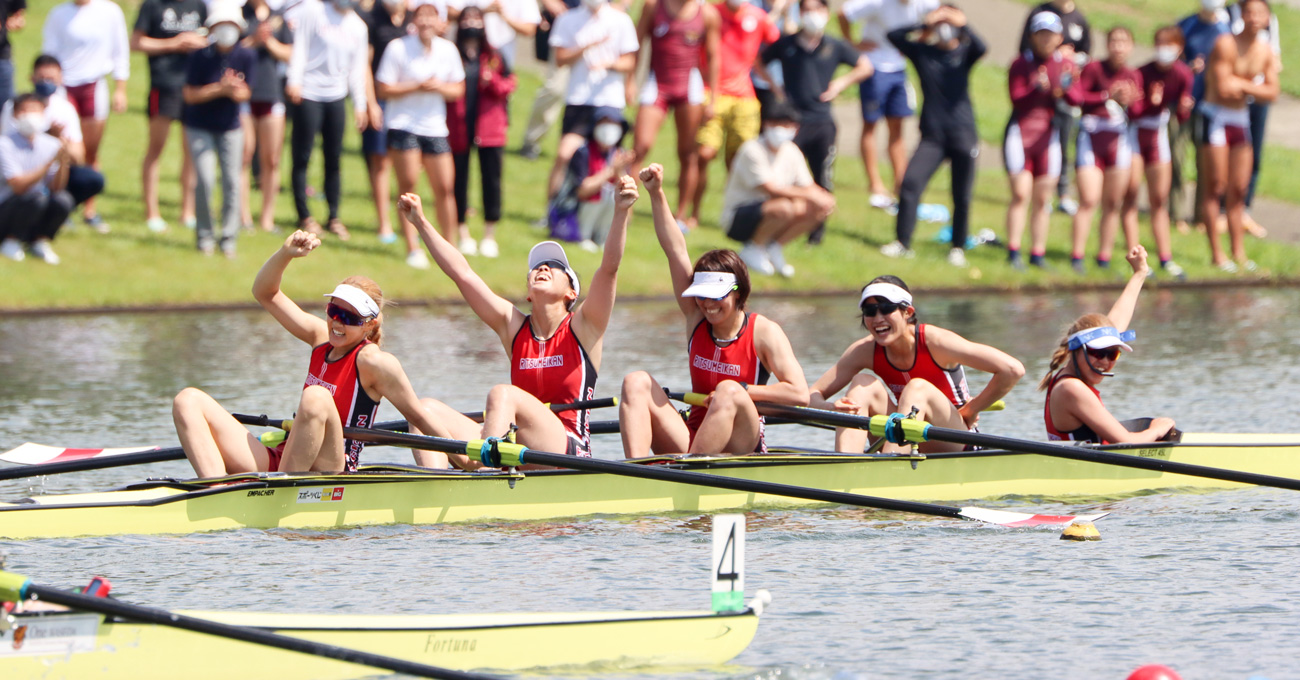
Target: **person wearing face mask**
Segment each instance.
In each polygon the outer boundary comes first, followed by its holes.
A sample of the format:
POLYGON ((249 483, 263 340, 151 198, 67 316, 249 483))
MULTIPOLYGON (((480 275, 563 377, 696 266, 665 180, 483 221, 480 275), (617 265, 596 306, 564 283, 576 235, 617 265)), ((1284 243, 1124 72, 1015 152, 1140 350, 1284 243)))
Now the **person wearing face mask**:
POLYGON ((1183 61, 1193 73, 1192 96, 1195 104, 1188 122, 1180 125, 1175 118, 1170 123, 1172 177, 1169 206, 1172 219, 1177 223, 1179 231, 1185 233, 1190 231, 1189 222, 1199 221, 1203 195, 1203 185, 1199 182, 1195 183, 1194 190, 1193 213, 1187 214, 1186 209, 1184 174, 1184 152, 1190 143, 1194 150, 1192 167, 1199 168, 1203 162, 1204 150, 1200 140, 1206 122, 1200 108, 1205 95, 1205 71, 1210 51, 1219 36, 1232 31, 1224 8, 1225 0, 1200 0, 1199 11, 1180 20, 1177 25, 1184 35, 1183 61))
POLYGON ((789 102, 777 102, 763 111, 763 130, 759 137, 742 144, 734 161, 724 195, 724 202, 719 224, 728 237, 744 244, 739 255, 753 273, 765 275, 778 274, 787 278, 794 276, 794 267, 785 261, 784 245, 810 232, 825 220, 835 210, 836 200, 830 192, 814 183, 803 154, 795 143, 800 127, 800 114, 789 102))
POLYGON ((1138 195, 1145 176, 1151 224, 1161 271, 1178 280, 1187 279, 1183 269, 1173 260, 1170 231, 1170 215, 1168 205, 1171 181, 1171 154, 1169 134, 1172 119, 1182 125, 1190 117, 1194 103, 1191 93, 1193 76, 1189 67, 1180 60, 1184 41, 1181 30, 1174 26, 1163 26, 1155 32, 1154 41, 1156 58, 1139 69, 1142 95, 1131 108, 1130 146, 1133 150, 1130 182, 1124 200, 1123 217, 1126 233, 1138 233, 1138 195))
POLYGON ((554 238, 571 241, 579 241, 583 249, 594 252, 603 246, 607 238, 615 206, 615 195, 620 177, 624 176, 635 157, 633 151, 620 147, 627 130, 627 124, 620 110, 612 107, 599 109, 596 115, 597 121, 588 143, 576 151, 569 164, 564 183, 548 208, 548 225, 554 238))
POLYGON ((979 142, 969 91, 970 71, 986 51, 985 43, 969 28, 964 12, 945 4, 926 15, 923 22, 889 31, 886 38, 914 64, 924 96, 919 125, 921 138, 902 178, 896 227, 897 241, 882 247, 882 253, 891 257, 906 257, 912 252, 910 247, 921 196, 934 173, 946 158, 951 164, 953 209, 952 240, 947 262, 957 267, 966 267, 965 251, 979 142))
POLYGON ((449 20, 458 22, 462 12, 472 6, 481 11, 484 27, 484 39, 504 61, 506 66, 513 69, 515 64, 518 37, 528 38, 535 36, 542 21, 542 16, 537 0, 447 0, 446 9, 449 20))
MULTIPOLYGON (((369 175, 371 195, 376 209, 378 238, 381 243, 394 243, 397 239, 391 220, 391 206, 390 179, 392 163, 388 155, 386 119, 383 126, 369 126, 362 134, 362 151, 369 175)), ((357 11, 367 25, 370 48, 370 73, 373 80, 388 46, 394 41, 406 37, 412 28, 412 12, 408 10, 407 0, 376 0, 369 11, 357 11)), ((414 233, 407 229, 408 265, 419 269, 428 268, 427 259, 416 241, 414 233)), ((387 113, 387 99, 377 97, 381 110, 387 113)))
POLYGON ((32 92, 15 97, 12 108, 15 122, 12 129, 0 137, 0 175, 4 176, 0 188, 0 256, 17 261, 25 259, 24 245, 32 255, 51 265, 59 265, 60 259, 49 244, 74 208, 73 199, 65 189, 71 161, 65 142, 42 131, 46 126, 45 105, 42 99, 32 92))
MULTIPOLYGON (((209 7, 203 0, 145 0, 140 7, 131 37, 131 49, 148 55, 150 82, 146 111, 149 122, 149 139, 143 160, 141 181, 147 229, 155 233, 166 231, 168 222, 161 216, 158 197, 159 163, 173 124, 180 121, 184 104, 181 90, 184 84, 187 57, 191 53, 207 46, 209 41, 197 31, 205 25, 209 7)), ((188 226, 193 227, 194 213, 194 178, 188 143, 182 138, 181 185, 181 219, 188 226)))
MULTIPOLYGON (((801 29, 798 33, 784 36, 762 51, 761 58, 765 63, 780 62, 784 78, 784 95, 800 116, 798 133, 793 141, 811 166, 813 180, 828 192, 833 192, 832 174, 837 129, 831 110, 833 100, 846 89, 871 77, 874 71, 870 59, 842 40, 824 34, 829 18, 828 6, 821 0, 800 0, 801 29), (841 65, 851 67, 850 71, 836 78, 835 73, 841 65)), ((809 236, 809 243, 820 243, 825 224, 818 224, 809 236)))
POLYGON ((233 258, 240 227, 240 178, 243 156, 243 133, 239 113, 241 104, 249 100, 255 81, 256 56, 252 50, 239 44, 241 32, 247 26, 239 8, 232 0, 217 0, 208 15, 207 24, 212 44, 190 55, 183 92, 186 106, 183 119, 196 173, 196 245, 203 255, 213 255, 218 244, 226 257, 233 258), (221 169, 222 201, 220 234, 214 234, 211 204, 218 163, 221 169))
POLYGON ((505 144, 507 136, 509 96, 516 88, 516 79, 508 63, 486 38, 486 17, 478 7, 470 6, 460 11, 456 36, 456 44, 461 56, 465 73, 465 96, 452 102, 448 109, 448 138, 452 151, 455 170, 455 195, 461 250, 470 254, 476 252, 490 258, 498 257, 499 248, 495 239, 496 225, 501 216, 501 192, 505 144), (469 206, 468 196, 470 151, 477 148, 483 202, 484 238, 476 244, 465 222, 469 206))

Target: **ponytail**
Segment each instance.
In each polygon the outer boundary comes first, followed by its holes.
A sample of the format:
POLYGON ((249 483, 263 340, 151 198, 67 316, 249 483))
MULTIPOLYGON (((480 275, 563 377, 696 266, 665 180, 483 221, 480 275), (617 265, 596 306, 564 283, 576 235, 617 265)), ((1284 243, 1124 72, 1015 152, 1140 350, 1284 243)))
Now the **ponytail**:
POLYGON ((1105 314, 1092 313, 1081 316, 1070 326, 1066 330, 1059 344, 1053 351, 1047 372, 1038 385, 1038 390, 1045 390, 1051 382, 1053 375, 1064 366, 1071 353, 1068 347, 1068 341, 1070 336, 1082 330, 1113 325, 1105 314))
POLYGON ((382 290, 374 281, 367 277, 361 276, 350 276, 340 283, 353 286, 365 292, 376 304, 381 311, 374 320, 374 325, 367 334, 366 339, 377 345, 382 344, 383 334, 382 328, 383 318, 383 309, 386 305, 382 290))

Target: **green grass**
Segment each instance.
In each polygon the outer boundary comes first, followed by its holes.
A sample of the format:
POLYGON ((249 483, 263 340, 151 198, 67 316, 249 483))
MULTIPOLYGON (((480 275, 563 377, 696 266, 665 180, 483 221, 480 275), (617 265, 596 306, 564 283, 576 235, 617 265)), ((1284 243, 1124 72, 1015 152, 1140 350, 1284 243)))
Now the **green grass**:
MULTIPOLYGON (((99 207, 114 229, 106 237, 79 226, 60 235, 55 245, 64 259, 63 266, 0 261, 7 294, 0 309, 77 308, 164 305, 251 304, 250 286, 258 267, 285 237, 256 233, 241 234, 237 260, 200 257, 194 249, 193 234, 176 225, 179 211, 179 134, 174 134, 164 160, 160 191, 163 214, 174 226, 159 236, 145 230, 138 171, 147 133, 143 107, 148 78, 143 56, 134 55, 128 114, 112 116, 102 156, 109 185, 99 207)), ((795 279, 761 278, 754 283, 756 291, 817 292, 852 290, 879 273, 896 273, 918 288, 984 288, 1059 287, 1116 283, 1115 275, 1095 273, 1082 280, 1063 271, 1018 273, 1005 266, 1001 249, 982 247, 970 252, 971 269, 955 270, 942 263, 948 245, 931 241, 939 226, 922 224, 916 239, 916 260, 888 261, 877 250, 894 236, 894 218, 865 206, 865 174, 858 158, 842 158, 835 167, 840 208, 830 221, 827 238, 820 247, 791 246, 787 257, 800 273, 795 279)), ((455 289, 437 270, 420 272, 405 266, 401 245, 380 245, 375 238, 375 217, 356 133, 349 132, 345 143, 342 217, 354 235, 347 244, 330 237, 319 251, 293 265, 284 282, 286 293, 309 301, 349 274, 361 273, 376 278, 390 298, 400 300, 459 299, 455 289)), ((528 248, 545 234, 527 225, 544 211, 544 184, 552 158, 529 162, 511 154, 506 161, 504 218, 498 235, 503 254, 498 260, 472 259, 476 268, 497 291, 520 300, 525 286, 523 264, 528 248)), ((638 204, 620 277, 621 295, 668 295, 670 288, 644 199, 638 204)), ((987 64, 976 69, 974 88, 982 137, 998 142, 1009 109, 1005 97, 1005 70, 987 64)), ((986 170, 976 184, 972 229, 990 228, 1002 235, 1008 189, 1004 173, 986 170)), ((715 229, 725 177, 721 163, 713 164, 704 226, 690 237, 692 252, 735 245, 715 229)), ((39 25, 51 2, 42 0, 29 8, 29 29, 14 36, 19 82, 26 82, 31 56, 40 47, 39 25)), ((1275 275, 1294 276, 1300 266, 1294 247, 1251 240, 1250 256, 1275 275)), ((1210 268, 1203 238, 1175 236, 1175 253, 1194 279, 1227 278, 1210 268)), ((538 78, 523 71, 513 110, 510 148, 517 148, 538 78)), ((1262 189, 1275 195, 1295 194, 1282 180, 1300 155, 1269 149, 1270 173, 1262 189)), ((673 128, 667 125, 651 158, 666 163, 670 177, 676 177, 673 128)), ((1059 261, 1067 256, 1068 220, 1054 215, 1049 253, 1059 261)), ((286 190, 277 203, 276 221, 284 230, 295 223, 291 196, 286 190)), ((570 255, 582 276, 589 277, 600 257, 573 248, 570 255)), ((947 203, 948 175, 943 170, 930 185, 929 200, 947 203)), ((318 152, 311 184, 320 187, 318 152)), ((317 217, 325 216, 324 202, 312 202, 317 217)), ((481 220, 471 219, 471 230, 481 234, 481 220)), ((542 147, 554 149, 554 135, 542 147)), ((473 188, 470 202, 479 204, 473 188)))

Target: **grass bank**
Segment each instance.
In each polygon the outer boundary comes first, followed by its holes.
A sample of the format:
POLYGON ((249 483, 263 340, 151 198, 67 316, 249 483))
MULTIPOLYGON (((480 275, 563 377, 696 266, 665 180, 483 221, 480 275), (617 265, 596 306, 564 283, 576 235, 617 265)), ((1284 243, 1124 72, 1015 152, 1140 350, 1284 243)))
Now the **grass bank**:
MULTIPOLYGON (((281 194, 276 215, 282 234, 244 233, 236 260, 200 257, 194 249, 193 234, 179 226, 179 135, 174 135, 163 163, 161 197, 164 216, 174 224, 169 232, 156 235, 145 230, 138 171, 147 133, 143 111, 148 77, 143 57, 133 56, 129 113, 112 117, 102 158, 109 185, 99 207, 113 229, 106 237, 79 226, 60 235, 55 245, 65 262, 57 268, 34 262, 0 261, 5 290, 0 309, 172 306, 251 303, 250 287, 254 274, 295 222, 290 194, 281 194)), ((858 158, 841 158, 835 169, 840 204, 821 247, 791 246, 787 257, 799 272, 793 280, 766 278, 755 282, 757 291, 811 292, 855 289, 877 274, 894 272, 920 288, 998 288, 1091 286, 1118 281, 1117 275, 1098 271, 1079 278, 1062 266, 1051 272, 1016 272, 1005 266, 1001 249, 981 246, 970 253, 971 269, 957 271, 944 263, 947 246, 932 240, 940 225, 923 224, 918 232, 915 260, 891 261, 879 256, 878 247, 893 239, 893 219, 881 211, 865 208, 865 177, 858 158)), ((455 299, 458 293, 438 271, 416 271, 404 265, 402 246, 379 244, 375 237, 375 219, 357 134, 349 132, 345 144, 342 217, 354 236, 347 244, 330 237, 319 251, 295 264, 284 282, 287 293, 307 301, 349 274, 364 273, 378 280, 389 297, 402 300, 455 299)), ((526 250, 545 234, 528 226, 544 209, 543 189, 551 157, 531 162, 512 155, 506 161, 504 218, 499 231, 500 259, 474 258, 475 266, 494 289, 518 298, 523 291, 526 250)), ((638 205, 620 278, 620 292, 625 295, 667 295, 670 288, 644 200, 638 205)), ((991 64, 977 68, 975 88, 982 136, 996 142, 1006 119, 1005 71, 991 64)), ((986 170, 977 181, 972 227, 1002 233, 1008 191, 1004 173, 986 170)), ((721 164, 714 164, 704 226, 690 237, 692 252, 733 245, 715 227, 725 178, 721 164)), ((1286 245, 1252 240, 1247 248, 1269 276, 1295 277, 1300 270, 1300 253, 1286 245)), ((29 29, 14 36, 19 82, 25 82, 31 58, 40 47, 39 27, 52 2, 40 0, 29 7, 29 29)), ((1175 252, 1193 280, 1230 280, 1210 267, 1203 237, 1175 236, 1175 252)), ((512 116, 510 148, 517 148, 537 78, 524 71, 512 116)), ((1049 255, 1059 262, 1068 256, 1068 220, 1054 215, 1049 255)), ((653 155, 676 176, 672 127, 667 125, 653 155)), ((571 248, 571 259, 584 278, 596 267, 600 256, 571 248)), ((945 171, 930 185, 930 200, 947 203, 948 179, 945 171)), ((1288 191, 1273 163, 1299 161, 1277 153, 1270 157, 1270 177, 1277 177, 1278 191, 1288 191)), ((320 187, 318 153, 311 183, 320 187)), ((324 201, 312 203, 317 216, 324 217, 324 201)), ((481 232, 481 220, 471 219, 471 230, 481 232)), ((130 22, 136 10, 123 4, 130 22)))

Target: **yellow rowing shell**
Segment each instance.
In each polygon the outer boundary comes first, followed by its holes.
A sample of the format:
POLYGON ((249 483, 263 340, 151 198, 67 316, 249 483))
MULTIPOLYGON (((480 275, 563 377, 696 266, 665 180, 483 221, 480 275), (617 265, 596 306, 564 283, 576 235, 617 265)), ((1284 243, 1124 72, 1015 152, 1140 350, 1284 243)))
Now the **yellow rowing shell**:
MULTIPOLYGON (((702 667, 726 663, 741 653, 753 640, 760 617, 751 609, 733 613, 691 612, 609 612, 411 616, 389 616, 180 612, 233 625, 250 626, 309 640, 457 670, 483 669, 502 670, 555 667, 611 671, 644 666, 702 667)), ((117 621, 96 614, 66 611, 17 615, 13 629, 0 634, 0 677, 10 680, 41 679, 109 680, 266 678, 314 678, 318 680, 367 677, 386 673, 373 668, 164 626, 117 621)))
MULTIPOLYGON (((555 519, 590 515, 699 512, 815 505, 804 500, 602 474, 549 470, 522 474, 437 471, 381 465, 353 475, 261 473, 214 480, 158 480, 98 493, 39 496, 0 505, 0 538, 23 539, 93 535, 183 533, 248 528, 327 528, 401 523, 424 524, 555 519)), ((701 457, 664 457, 674 466, 726 476, 909 500, 958 501, 1015 496, 1058 499, 1113 498, 1167 488, 1217 489, 1242 486, 1230 482, 1006 451, 980 451, 934 455, 924 458, 816 453, 701 457)), ((1300 435, 1184 434, 1182 442, 1100 447, 1118 453, 1300 479, 1300 435)))

